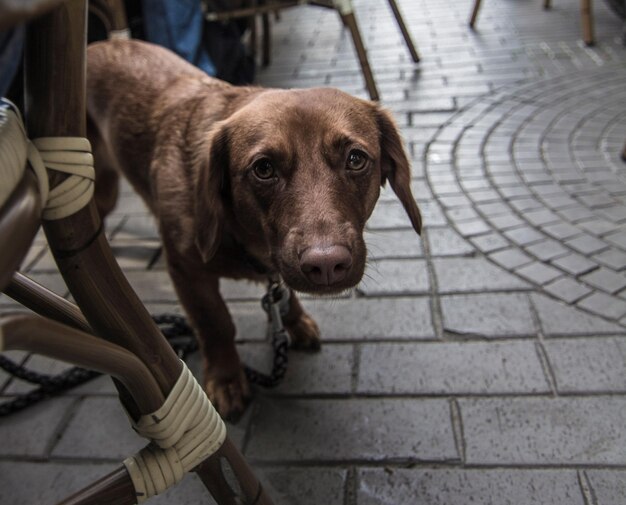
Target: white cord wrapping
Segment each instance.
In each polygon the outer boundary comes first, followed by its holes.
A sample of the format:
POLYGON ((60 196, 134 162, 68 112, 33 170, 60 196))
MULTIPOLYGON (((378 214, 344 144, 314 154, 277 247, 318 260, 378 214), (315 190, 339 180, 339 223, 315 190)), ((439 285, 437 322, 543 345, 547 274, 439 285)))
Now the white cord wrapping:
POLYGON ((127 40, 131 38, 131 34, 130 29, 120 29, 118 30, 111 30, 109 33, 109 39, 112 40, 127 40))
POLYGON ((23 176, 26 164, 27 150, 27 138, 19 112, 12 103, 5 99, 0 99, 0 208, 5 203, 19 183, 23 176))
POLYGON ((32 140, 36 149, 29 149, 29 160, 37 176, 45 203, 42 218, 48 220, 55 220, 67 217, 79 211, 89 203, 94 193, 95 172, 91 146, 88 139, 81 137, 43 137, 32 140), (69 177, 48 192, 48 178, 43 166, 48 169, 66 173, 69 177))
POLYGON ((132 427, 141 435, 152 442, 135 455, 126 459, 124 464, 132 480, 136 492, 138 503, 164 491, 181 480, 185 474, 218 450, 226 439, 226 426, 204 392, 183 361, 183 369, 178 380, 161 408, 151 414, 142 416, 132 427))

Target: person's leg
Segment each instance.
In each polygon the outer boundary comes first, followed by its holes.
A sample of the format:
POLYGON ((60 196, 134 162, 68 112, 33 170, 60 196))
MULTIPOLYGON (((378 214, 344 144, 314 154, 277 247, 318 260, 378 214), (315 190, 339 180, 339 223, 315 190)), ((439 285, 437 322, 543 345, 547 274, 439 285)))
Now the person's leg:
POLYGON ((148 41, 167 47, 212 76, 216 75, 216 69, 203 45, 202 31, 204 23, 200 0, 142 0, 145 34, 148 41))

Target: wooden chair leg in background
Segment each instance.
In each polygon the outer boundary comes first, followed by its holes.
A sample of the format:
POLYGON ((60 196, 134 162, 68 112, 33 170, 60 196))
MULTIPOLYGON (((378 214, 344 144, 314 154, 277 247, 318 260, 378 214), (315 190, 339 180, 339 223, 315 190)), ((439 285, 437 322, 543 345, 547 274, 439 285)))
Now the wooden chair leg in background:
POLYGON ((475 0, 469 22, 469 26, 473 29, 477 20, 477 19, 481 4, 481 0, 475 0))
POLYGON ((544 4, 543 7, 546 11, 547 10, 551 8, 551 0, 544 0, 544 4))
POLYGON ((262 67, 268 67, 271 62, 271 32, 270 13, 263 13, 262 16, 262 59, 261 61, 262 67))
POLYGON ((404 39, 413 61, 417 63, 420 61, 419 55, 415 46, 412 40, 409 32, 406 26, 403 18, 401 14, 397 5, 396 0, 388 0, 393 13, 404 39))
POLYGON ((592 0, 581 0, 581 20, 583 36, 583 40, 586 45, 590 46, 595 43, 593 21, 592 0))
POLYGON ((350 32, 365 81, 367 89, 371 99, 377 101, 380 97, 377 88, 370 65, 365 47, 355 18, 354 12, 340 12, 340 15, 344 24, 350 32))

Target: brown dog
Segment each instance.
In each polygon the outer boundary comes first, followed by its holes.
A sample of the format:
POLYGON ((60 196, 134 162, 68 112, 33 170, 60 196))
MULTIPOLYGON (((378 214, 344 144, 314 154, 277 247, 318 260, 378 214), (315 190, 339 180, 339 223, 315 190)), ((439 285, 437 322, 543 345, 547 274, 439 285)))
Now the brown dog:
MULTIPOLYGON (((416 231, 420 232, 421 216, 410 189, 410 167, 391 115, 374 103, 358 99, 334 89, 283 90, 233 86, 210 77, 167 50, 140 41, 117 41, 94 44, 88 48, 88 127, 97 167, 96 198, 103 217, 114 207, 117 194, 117 170, 123 172, 157 218, 170 274, 181 302, 197 334, 204 357, 205 389, 223 417, 235 417, 243 411, 249 390, 234 343, 235 327, 218 287, 219 277, 265 280, 268 273, 279 273, 291 289, 320 294, 336 293, 356 285, 363 275, 366 253, 362 233, 379 195, 380 187, 387 180, 405 208, 416 231)), ((319 349, 319 329, 292 292, 289 312, 284 322, 295 348, 319 349)))

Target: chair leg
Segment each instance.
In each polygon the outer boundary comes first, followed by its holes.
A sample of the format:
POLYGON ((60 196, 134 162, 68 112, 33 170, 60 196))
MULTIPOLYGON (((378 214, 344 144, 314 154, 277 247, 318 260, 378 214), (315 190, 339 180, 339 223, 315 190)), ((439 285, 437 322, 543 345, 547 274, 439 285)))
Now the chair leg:
POLYGON ((625 143, 623 148, 621 156, 622 160, 626 162, 626 143, 625 143))
POLYGON ((581 0, 581 19, 583 36, 583 40, 587 46, 592 46, 595 42, 594 36, 592 4, 591 0, 581 0))
MULTIPOLYGON (((57 264, 76 302, 96 335, 128 349, 146 365, 165 396, 169 394, 181 374, 182 364, 157 327, 119 268, 104 234, 94 199, 88 205, 66 218, 44 222, 44 229, 57 264)), ((86 133, 86 87, 85 82, 86 0, 68 0, 50 13, 30 23, 27 30, 25 72, 27 92, 26 115, 28 131, 32 137, 63 136, 84 137, 86 133)), ((95 499, 93 487, 79 499, 69 503, 101 503, 114 504, 135 503, 135 497, 130 495, 128 484, 130 477, 123 469, 110 484, 120 485, 122 501, 107 498, 103 500, 95 499)), ((129 414, 136 419, 145 413, 124 388, 119 386, 120 398, 129 414)), ((244 490, 254 489, 257 493, 260 484, 242 457, 241 464, 246 471, 242 477, 250 482, 242 482, 241 472, 235 475, 244 490)), ((214 479, 211 467, 200 465, 195 469, 203 481, 214 479)), ((65 177, 58 172, 50 176, 50 188, 56 187, 65 177)), ((266 495, 256 503, 270 505, 271 501, 266 495)), ((220 505, 234 505, 234 499, 226 502, 219 500, 220 505)), ((248 493, 245 498, 251 501, 257 495, 248 493)))
POLYGON ((397 5, 396 0, 388 0, 398 25, 402 33, 404 39, 413 61, 417 63, 420 59, 416 48, 412 40, 403 18, 401 14, 397 5))
POLYGON ((544 4, 543 7, 546 11, 547 10, 551 8, 551 0, 544 0, 544 4))
POLYGON ((350 31, 362 71, 371 100, 379 101, 379 95, 366 52, 356 20, 355 16, 353 12, 344 13, 340 12, 341 17, 344 24, 350 31))
POLYGON ((271 52, 271 27, 270 18, 268 13, 264 13, 262 16, 262 66, 267 68, 270 64, 271 60, 270 50, 271 52))
POLYGON ((473 29, 475 25, 477 19, 481 4, 481 0, 475 0, 473 7, 472 12, 469 23, 469 26, 473 29))

